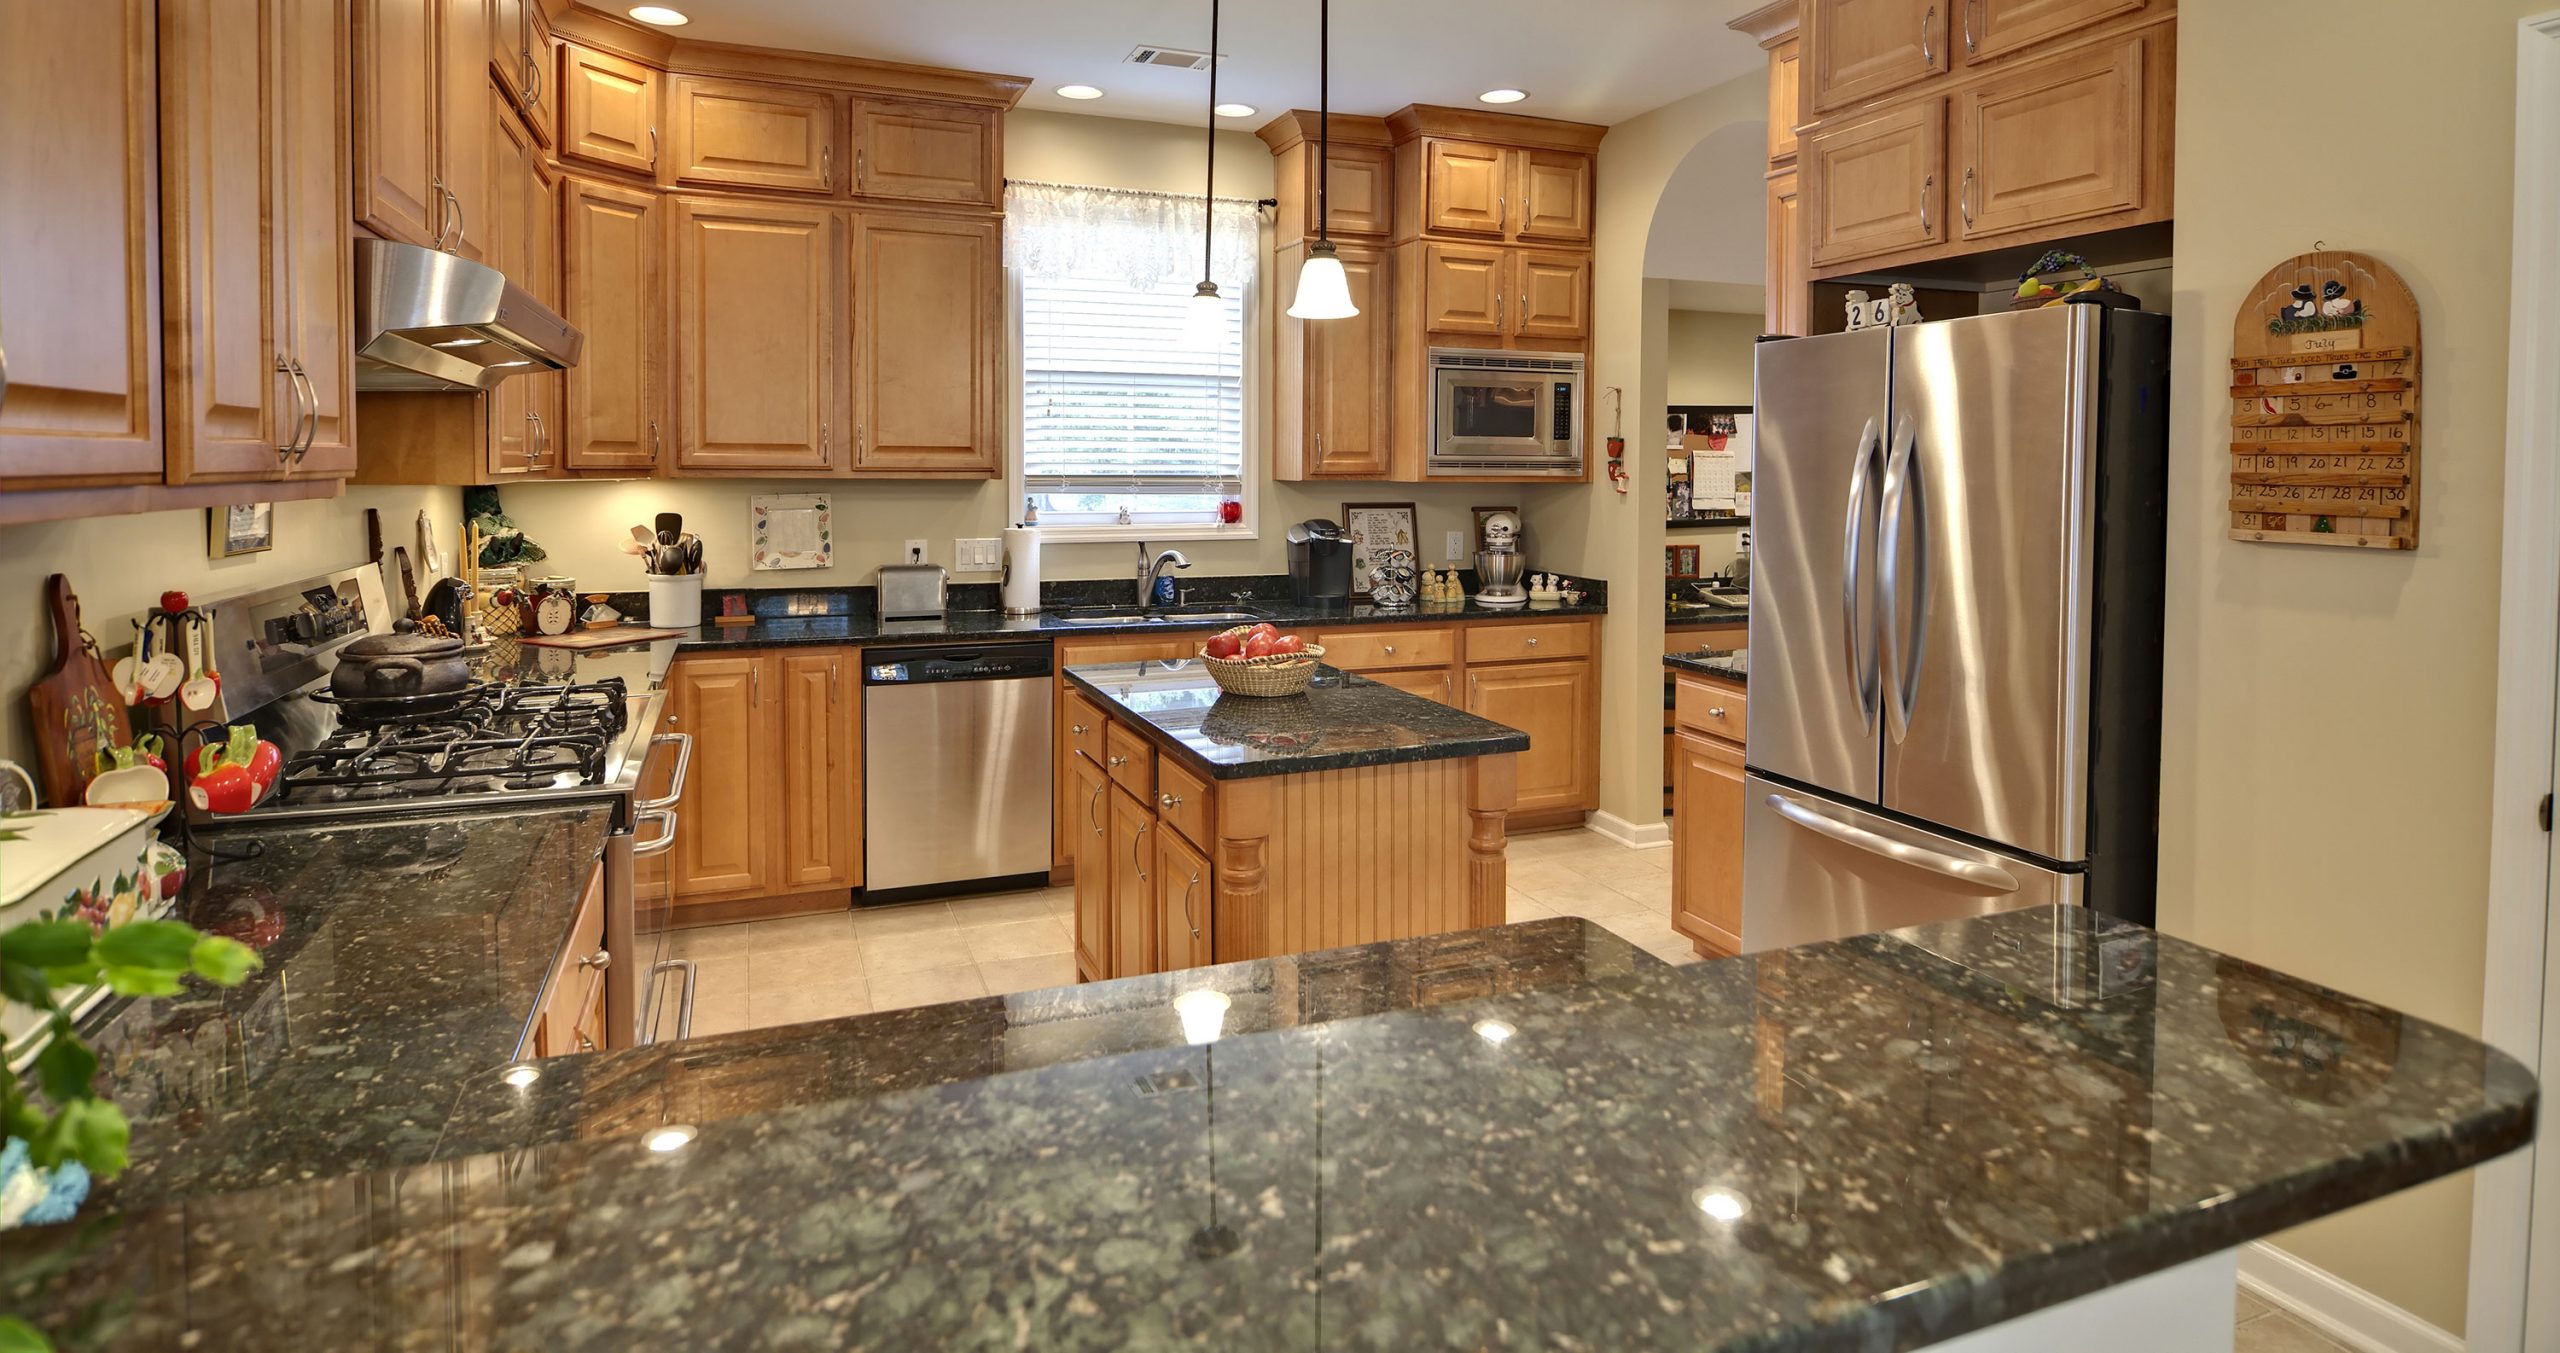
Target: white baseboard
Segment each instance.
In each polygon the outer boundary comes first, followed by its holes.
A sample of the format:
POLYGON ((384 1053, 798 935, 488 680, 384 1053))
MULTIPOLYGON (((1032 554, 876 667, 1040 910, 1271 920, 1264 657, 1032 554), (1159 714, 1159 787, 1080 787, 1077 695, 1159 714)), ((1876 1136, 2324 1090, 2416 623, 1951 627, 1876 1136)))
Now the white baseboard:
POLYGON ((1669 848, 1671 842, 1669 823, 1660 821, 1638 824, 1604 811, 1594 811, 1585 822, 1590 830, 1626 847, 1637 849, 1669 848))
POLYGON ((2247 1244, 2239 1251, 2238 1272, 2240 1286, 2347 1346, 2368 1353, 2466 1353, 2464 1340, 2287 1252, 2262 1241, 2247 1244))

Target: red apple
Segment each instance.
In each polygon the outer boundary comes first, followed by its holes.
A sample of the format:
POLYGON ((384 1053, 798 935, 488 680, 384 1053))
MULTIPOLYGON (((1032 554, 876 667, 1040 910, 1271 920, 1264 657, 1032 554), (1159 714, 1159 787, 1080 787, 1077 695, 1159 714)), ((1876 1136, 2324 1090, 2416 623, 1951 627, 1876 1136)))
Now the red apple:
POLYGON ((1273 641, 1270 651, 1275 654, 1292 654, 1301 652, 1304 648, 1304 641, 1301 636, 1290 634, 1278 635, 1273 641))
POLYGON ((1214 659, 1232 659, 1240 655, 1243 644, 1243 637, 1231 631, 1212 635, 1207 641, 1204 648, 1205 656, 1214 659))

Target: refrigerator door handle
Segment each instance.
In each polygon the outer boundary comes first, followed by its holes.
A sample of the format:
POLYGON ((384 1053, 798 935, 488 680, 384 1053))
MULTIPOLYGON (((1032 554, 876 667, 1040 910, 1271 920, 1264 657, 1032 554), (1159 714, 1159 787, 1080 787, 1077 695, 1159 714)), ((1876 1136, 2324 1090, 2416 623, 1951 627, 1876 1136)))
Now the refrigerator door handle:
POLYGON ((1844 651, 1851 683, 1858 694, 1863 729, 1872 736, 1879 702, 1873 624, 1863 636, 1859 628, 1859 603, 1864 587, 1863 525, 1868 487, 1879 445, 1876 419, 1867 419, 1858 438, 1847 500, 1844 539, 1842 611, 1844 651))
POLYGON ((1898 422, 1884 472, 1879 540, 1880 566, 1878 608, 1883 617, 1885 710, 1889 732, 1897 744, 1906 738, 1916 701, 1921 657, 1924 650, 1930 610, 1926 497, 1918 491, 1915 470, 1917 437, 1915 424, 1906 416, 1898 422), (1918 547, 1913 582, 1914 613, 1909 628, 1912 637, 1910 652, 1903 651, 1904 624, 1900 611, 1900 564, 1906 515, 1911 523, 1918 547))
POLYGON ((1772 793, 1765 798, 1768 806, 1787 821, 1851 847, 1939 875, 1968 883, 1987 892, 2003 894, 2019 891, 2019 879, 1996 866, 1952 856, 1893 839, 1854 824, 1838 821, 1782 794, 1772 793))

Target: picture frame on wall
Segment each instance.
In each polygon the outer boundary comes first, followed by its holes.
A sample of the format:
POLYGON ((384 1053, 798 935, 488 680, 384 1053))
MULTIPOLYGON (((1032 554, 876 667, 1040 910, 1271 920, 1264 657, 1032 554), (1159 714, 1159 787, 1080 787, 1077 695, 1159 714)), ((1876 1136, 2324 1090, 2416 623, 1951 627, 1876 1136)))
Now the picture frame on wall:
POLYGON ((1668 545, 1666 549, 1666 575, 1668 579, 1681 580, 1695 579, 1700 576, 1701 560, 1701 547, 1696 545, 1668 545))
POLYGON ((1416 505, 1411 502, 1394 503, 1343 503, 1341 521, 1352 544, 1350 588, 1354 598, 1365 599, 1371 595, 1370 558, 1372 550, 1399 548, 1418 555, 1419 532, 1416 505))
MULTIPOLYGON (((1502 505, 1472 507, 1470 511, 1472 520, 1472 529, 1469 548, 1471 552, 1485 550, 1485 524, 1490 517, 1498 513, 1508 513, 1516 520, 1521 517, 1518 506, 1502 505)), ((1525 553, 1525 526, 1522 532, 1524 539, 1516 544, 1525 553)))
POLYGON ((207 509, 209 557, 220 559, 267 551, 274 546, 274 504, 269 502, 215 506, 207 509))

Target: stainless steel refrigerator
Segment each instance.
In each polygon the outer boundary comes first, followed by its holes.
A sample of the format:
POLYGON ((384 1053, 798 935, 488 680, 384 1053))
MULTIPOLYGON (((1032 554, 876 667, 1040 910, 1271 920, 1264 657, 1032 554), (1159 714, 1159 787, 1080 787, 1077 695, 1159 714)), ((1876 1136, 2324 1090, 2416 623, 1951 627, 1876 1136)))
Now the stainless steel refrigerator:
POLYGON ((1754 557, 1742 943, 1756 950, 2052 902, 2083 904, 2147 924, 2154 917, 2169 321, 2158 314, 2069 306, 1771 342, 1757 349, 1754 557))

